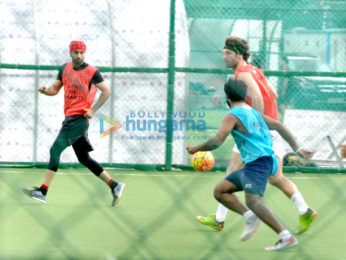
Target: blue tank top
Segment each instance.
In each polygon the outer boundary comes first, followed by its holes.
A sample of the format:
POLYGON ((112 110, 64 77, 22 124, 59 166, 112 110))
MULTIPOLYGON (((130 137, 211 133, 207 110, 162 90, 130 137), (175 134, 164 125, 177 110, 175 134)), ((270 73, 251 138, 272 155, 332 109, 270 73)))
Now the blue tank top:
POLYGON ((249 134, 246 134, 233 129, 231 133, 236 143, 241 155, 242 161, 246 163, 253 161, 263 156, 273 156, 275 162, 276 161, 275 154, 272 148, 272 140, 270 132, 268 127, 260 113, 256 110, 250 107, 246 108, 242 107, 235 107, 230 109, 228 113, 232 114, 238 118, 247 130, 249 134))

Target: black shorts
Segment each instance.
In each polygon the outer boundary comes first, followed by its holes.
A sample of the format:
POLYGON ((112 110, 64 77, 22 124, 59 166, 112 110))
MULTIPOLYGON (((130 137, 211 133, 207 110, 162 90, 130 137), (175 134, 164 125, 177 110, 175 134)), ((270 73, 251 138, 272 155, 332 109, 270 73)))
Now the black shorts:
POLYGON ((79 139, 83 140, 83 145, 85 146, 85 150, 89 151, 93 151, 93 148, 88 138, 88 133, 89 123, 87 119, 82 115, 73 115, 71 116, 67 116, 64 120, 61 128, 57 138, 55 139, 58 141, 64 143, 68 146, 72 145, 79 139))

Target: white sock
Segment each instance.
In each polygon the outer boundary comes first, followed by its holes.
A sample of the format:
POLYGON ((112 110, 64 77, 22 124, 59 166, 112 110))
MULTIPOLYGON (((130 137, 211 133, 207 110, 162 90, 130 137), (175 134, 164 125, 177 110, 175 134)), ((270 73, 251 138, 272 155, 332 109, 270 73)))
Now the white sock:
POLYGON ((223 222, 225 219, 227 214, 228 208, 226 207, 221 203, 219 203, 218 206, 215 216, 215 219, 219 222, 223 222))
POLYGON ((282 231, 278 234, 280 238, 280 239, 285 240, 289 239, 292 235, 292 234, 286 229, 282 231))
POLYGON ((246 211, 243 215, 243 216, 246 220, 246 221, 252 217, 256 215, 250 210, 246 211))
POLYGON ((292 202, 295 204, 299 212, 299 215, 302 215, 307 212, 307 211, 309 207, 306 203, 301 193, 299 192, 295 192, 291 197, 292 202))

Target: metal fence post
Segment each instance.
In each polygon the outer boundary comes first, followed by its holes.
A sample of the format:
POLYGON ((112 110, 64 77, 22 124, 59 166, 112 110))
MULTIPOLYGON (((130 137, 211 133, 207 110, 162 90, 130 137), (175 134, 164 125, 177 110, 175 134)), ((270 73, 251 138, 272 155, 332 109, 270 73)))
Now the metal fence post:
POLYGON ((174 92, 175 70, 175 0, 171 0, 170 15, 170 20, 169 43, 169 48, 168 75, 167 106, 167 126, 166 145, 165 166, 166 170, 171 170, 172 164, 172 141, 173 137, 172 122, 172 118, 174 106, 174 92))

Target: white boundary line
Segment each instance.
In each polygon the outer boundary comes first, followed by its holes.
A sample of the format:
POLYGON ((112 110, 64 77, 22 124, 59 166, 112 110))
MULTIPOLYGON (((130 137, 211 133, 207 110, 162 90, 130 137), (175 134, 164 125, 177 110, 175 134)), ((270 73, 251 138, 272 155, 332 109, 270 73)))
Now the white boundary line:
MULTIPOLYGON (((214 175, 204 175, 203 173, 190 175, 186 174, 180 174, 178 173, 174 175, 170 174, 166 174, 163 172, 161 173, 154 174, 148 173, 115 173, 111 173, 111 176, 115 174, 119 176, 128 176, 149 177, 192 177, 213 178, 217 177, 221 178, 224 176, 214 175)), ((288 177, 288 179, 309 180, 314 180, 327 179, 346 180, 346 175, 339 175, 338 173, 338 177, 331 177, 328 173, 328 176, 296 176, 288 177)), ((85 172, 80 172, 76 171, 74 172, 68 171, 70 172, 65 172, 61 170, 56 174, 61 175, 76 175, 95 176, 90 172, 91 173, 85 172)), ((0 175, 4 173, 7 174, 19 173, 19 171, 11 170, 0 170, 0 175)), ((37 171, 36 174, 45 174, 41 171, 37 171)))

